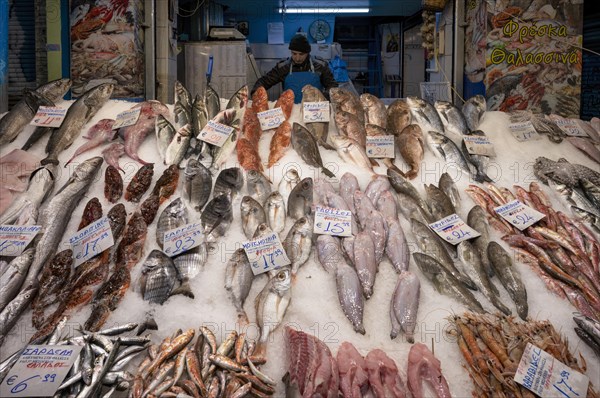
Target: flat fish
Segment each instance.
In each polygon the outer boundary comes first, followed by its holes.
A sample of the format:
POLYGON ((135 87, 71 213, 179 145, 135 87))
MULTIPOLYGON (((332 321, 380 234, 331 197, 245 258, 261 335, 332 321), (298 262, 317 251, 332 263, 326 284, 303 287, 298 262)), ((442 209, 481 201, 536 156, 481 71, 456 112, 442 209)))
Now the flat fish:
POLYGON ((153 250, 148 256, 144 262, 142 268, 142 272, 140 280, 140 286, 142 295, 144 300, 154 303, 163 304, 169 297, 177 281, 177 273, 172 259, 159 250, 153 250))
POLYGON ((121 197, 123 193, 123 180, 120 174, 117 169, 110 165, 109 165, 105 172, 105 181, 104 194, 106 199, 111 203, 117 203, 121 197))
POLYGON ((182 198, 177 198, 170 203, 162 212, 157 222, 156 231, 156 241, 160 248, 163 249, 164 239, 164 233, 172 229, 178 228, 188 223, 189 217, 187 208, 181 199, 182 198))

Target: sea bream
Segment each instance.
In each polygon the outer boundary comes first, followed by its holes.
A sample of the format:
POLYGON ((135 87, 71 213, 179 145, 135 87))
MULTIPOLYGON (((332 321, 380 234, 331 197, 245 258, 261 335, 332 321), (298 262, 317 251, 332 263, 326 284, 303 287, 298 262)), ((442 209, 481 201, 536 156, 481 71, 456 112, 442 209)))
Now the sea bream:
POLYGON ((296 275, 299 269, 309 258, 312 246, 313 228, 312 218, 304 216, 298 219, 291 228, 283 242, 283 246, 288 258, 291 262, 291 270, 293 275, 296 275))
POLYGON ((260 329, 260 336, 256 348, 255 355, 266 355, 266 345, 269 339, 269 335, 277 328, 282 321, 291 300, 291 289, 292 275, 290 267, 285 267, 276 271, 269 281, 255 299, 255 307, 257 322, 260 329))
POLYGON ((460 110, 451 103, 446 101, 435 101, 434 106, 437 111, 444 126, 444 132, 447 134, 454 134, 454 137, 461 139, 462 135, 469 134, 467 123, 463 114, 460 110))
POLYGON ((260 203, 250 196, 243 196, 240 207, 242 226, 243 231, 247 239, 251 239, 259 224, 267 222, 265 211, 260 203))
POLYGON ((327 177, 335 178, 334 174, 324 166, 320 154, 316 140, 308 130, 303 126, 295 122, 293 125, 291 142, 294 149, 307 164, 316 168, 319 168, 327 177))
POLYGON ((434 106, 422 99, 414 97, 407 97, 407 103, 410 109, 411 114, 413 118, 413 123, 418 123, 423 131, 435 131, 440 133, 444 133, 444 126, 434 106))
POLYGON ((487 108, 485 97, 481 95, 475 95, 467 100, 463 105, 461 109, 466 121, 468 129, 471 131, 479 129, 480 122, 487 108))
POLYGON ((203 227, 207 242, 212 243, 216 242, 217 238, 224 235, 229 228, 233 219, 232 208, 232 204, 229 196, 222 194, 221 195, 214 197, 206 206, 201 216, 201 222, 203 227))
POLYGON ((231 300, 235 307, 238 314, 238 320, 243 324, 248 324, 248 317, 243 307, 246 299, 252 286, 254 275, 246 254, 244 249, 238 249, 233 254, 228 261, 225 272, 225 287, 231 300))
POLYGON ((140 288, 144 300, 154 303, 163 304, 169 298, 174 287, 177 281, 177 272, 174 266, 173 260, 160 250, 153 250, 147 257, 142 266, 142 272, 140 280, 140 288))
MULTIPOLYGON (((320 145, 327 149, 330 149, 328 143, 327 145, 329 126, 329 122, 311 122, 306 124, 307 129, 313 134, 317 141, 319 145, 320 145)), ((326 102, 327 100, 321 91, 313 86, 308 84, 302 88, 302 104, 310 102, 326 102)), ((303 106, 303 114, 304 112, 304 104, 303 106)))
POLYGON ((187 208, 181 199, 182 198, 177 198, 170 203, 162 212, 157 222, 156 229, 156 242, 161 249, 163 248, 164 240, 164 235, 167 231, 184 226, 188 223, 189 217, 187 208))
POLYGON ((208 200, 210 196, 212 188, 212 176, 209 170, 201 163, 197 160, 192 158, 188 162, 184 171, 183 198, 191 208, 199 212, 201 211, 208 200))
POLYGON ((279 233, 283 232, 285 226, 286 216, 286 212, 284 199, 281 194, 277 191, 273 191, 267 198, 264 204, 264 207, 267 218, 267 222, 269 226, 274 232, 279 233))

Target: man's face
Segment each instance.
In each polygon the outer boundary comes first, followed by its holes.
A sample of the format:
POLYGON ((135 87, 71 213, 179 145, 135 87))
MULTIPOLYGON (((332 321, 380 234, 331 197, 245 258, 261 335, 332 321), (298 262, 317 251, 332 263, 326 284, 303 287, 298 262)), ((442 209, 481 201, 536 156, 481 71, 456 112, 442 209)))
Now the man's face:
POLYGON ((295 64, 302 64, 306 59, 308 55, 308 53, 306 53, 295 51, 291 51, 291 55, 292 59, 295 64))

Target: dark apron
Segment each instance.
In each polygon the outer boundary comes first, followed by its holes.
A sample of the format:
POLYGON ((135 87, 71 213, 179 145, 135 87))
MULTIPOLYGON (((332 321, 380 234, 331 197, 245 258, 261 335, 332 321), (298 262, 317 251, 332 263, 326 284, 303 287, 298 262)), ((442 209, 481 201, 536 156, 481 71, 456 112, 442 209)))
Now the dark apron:
POLYGON ((309 59, 311 70, 304 72, 296 72, 292 73, 293 62, 291 62, 290 67, 290 73, 286 77, 284 81, 283 86, 284 90, 291 89, 294 93, 294 102, 297 104, 302 101, 302 89, 305 85, 309 84, 315 87, 320 90, 322 89, 322 85, 320 80, 320 76, 314 72, 313 62, 309 57, 309 59))

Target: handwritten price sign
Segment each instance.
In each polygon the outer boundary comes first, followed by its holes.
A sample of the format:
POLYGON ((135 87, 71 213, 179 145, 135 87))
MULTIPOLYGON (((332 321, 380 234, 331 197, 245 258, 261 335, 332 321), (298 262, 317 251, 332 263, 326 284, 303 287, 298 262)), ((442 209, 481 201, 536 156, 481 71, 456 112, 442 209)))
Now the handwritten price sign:
POLYGON ((167 231, 164 234, 164 241, 163 245, 164 251, 169 257, 173 257, 198 246, 204 242, 204 237, 201 223, 190 223, 178 228, 167 231))
POLYGON ((513 123, 509 124, 509 128, 511 132, 517 141, 523 142, 525 141, 538 140, 542 138, 537 132, 534 127, 530 120, 526 122, 513 123))
POLYGON ((429 224, 430 228, 435 232, 443 239, 451 244, 456 245, 460 242, 480 236, 480 233, 470 227, 455 213, 436 222, 429 224))
POLYGON ((280 107, 257 113, 261 127, 263 131, 272 129, 276 128, 286 120, 285 115, 280 107))
POLYGON ((115 122, 113 125, 113 129, 117 129, 123 127, 134 125, 138 120, 140 114, 141 108, 135 108, 119 113, 116 117, 115 122))
POLYGON ((520 230, 523 230, 539 221, 545 217, 545 215, 520 202, 519 200, 514 200, 504 205, 494 208, 494 211, 514 226, 520 230))
POLYGON ((92 258, 114 245, 114 240, 108 217, 105 216, 99 220, 80 230, 70 238, 69 242, 72 247, 74 263, 75 267, 92 258))
POLYGON ((588 137, 588 134, 580 128, 575 119, 563 118, 553 119, 556 124, 565 134, 569 136, 580 137, 588 137))
POLYGON ((0 256, 16 256, 20 255, 35 236, 40 230, 42 226, 31 225, 27 226, 0 225, 0 256))
POLYGON ((305 123, 318 122, 330 122, 330 109, 328 101, 322 101, 320 102, 307 102, 303 103, 303 120, 305 123))
POLYGON ((197 138, 208 143, 216 146, 221 147, 230 135, 233 132, 234 128, 214 121, 210 119, 208 122, 199 134, 197 138))
POLYGON ((352 235, 352 216, 351 211, 319 206, 315 206, 314 233, 348 237, 352 235))
POLYGON ((381 136, 366 136, 366 153, 368 157, 373 158, 395 158, 394 135, 383 135, 381 136))
POLYGON ((65 346, 51 345, 31 345, 26 347, 20 357, 7 375, 0 386, 0 397, 48 397, 53 396, 63 381, 83 347, 72 345, 65 346))
POLYGON ((472 136, 464 136, 464 140, 465 146, 467 150, 470 154, 488 156, 493 158, 496 154, 493 145, 486 136, 478 136, 474 135, 472 136))
POLYGON ((58 128, 62 123, 65 117, 67 112, 66 108, 57 107, 39 106, 38 110, 31 122, 30 125, 58 128))
POLYGON ((242 243, 243 248, 246 253, 254 275, 258 275, 268 271, 280 268, 291 263, 287 256, 285 251, 277 234, 273 233, 257 239, 242 243))
POLYGON ((588 388, 589 381, 588 377, 572 369, 555 358, 537 346, 527 343, 514 378, 516 382, 543 398, 558 397, 574 398, 577 397, 586 397, 588 388))

